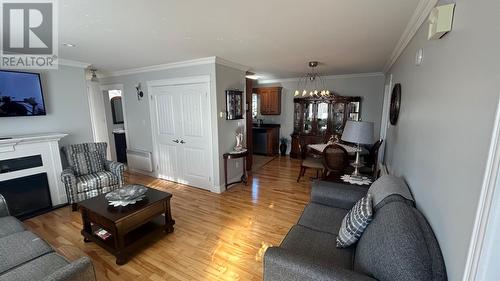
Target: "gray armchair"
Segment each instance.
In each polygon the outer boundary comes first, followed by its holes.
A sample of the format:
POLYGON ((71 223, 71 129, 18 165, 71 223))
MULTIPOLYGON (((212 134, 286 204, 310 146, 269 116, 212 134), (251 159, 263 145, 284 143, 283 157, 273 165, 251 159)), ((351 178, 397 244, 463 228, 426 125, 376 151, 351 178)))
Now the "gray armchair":
POLYGON ((62 151, 66 157, 69 167, 63 170, 61 175, 61 179, 65 186, 68 198, 68 202, 72 204, 73 210, 76 210, 76 203, 96 196, 100 194, 108 192, 123 186, 124 182, 124 172, 126 168, 125 164, 113 161, 106 160, 106 155, 107 143, 102 142, 100 143, 89 143, 77 144, 63 147, 62 151))

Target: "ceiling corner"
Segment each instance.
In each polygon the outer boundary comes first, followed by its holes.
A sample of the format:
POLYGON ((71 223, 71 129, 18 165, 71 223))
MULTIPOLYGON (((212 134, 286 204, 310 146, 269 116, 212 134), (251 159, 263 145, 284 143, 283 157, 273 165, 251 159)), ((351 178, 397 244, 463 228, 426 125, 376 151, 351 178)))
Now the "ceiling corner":
POLYGON ((425 21, 430 12, 435 6, 439 0, 420 0, 420 1, 398 42, 391 55, 387 61, 383 69, 383 73, 387 73, 393 65, 409 43, 416 33, 420 27, 425 21))

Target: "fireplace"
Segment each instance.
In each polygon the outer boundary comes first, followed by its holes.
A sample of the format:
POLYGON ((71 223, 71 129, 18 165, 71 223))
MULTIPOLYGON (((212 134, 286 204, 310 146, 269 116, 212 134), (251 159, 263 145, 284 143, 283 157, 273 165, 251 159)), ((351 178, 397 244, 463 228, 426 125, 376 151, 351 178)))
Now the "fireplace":
POLYGON ((60 206, 64 206, 67 202, 67 198, 65 189, 60 179, 62 168, 58 141, 67 134, 55 133, 49 133, 45 134, 16 136, 11 136, 8 138, 0 138, 0 193, 5 197, 12 215, 22 219, 34 216, 60 206))
POLYGON ((21 219, 29 218, 48 211, 52 209, 52 205, 47 175, 46 173, 40 173, 38 174, 31 175, 0 182, 0 194, 2 194, 7 202, 9 209, 11 215, 21 219))

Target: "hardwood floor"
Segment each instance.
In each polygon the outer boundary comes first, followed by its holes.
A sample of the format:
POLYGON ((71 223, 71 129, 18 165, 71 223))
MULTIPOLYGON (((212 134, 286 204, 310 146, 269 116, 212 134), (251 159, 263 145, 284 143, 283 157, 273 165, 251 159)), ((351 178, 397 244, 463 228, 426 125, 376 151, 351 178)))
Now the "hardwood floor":
POLYGON ((268 163, 262 170, 253 173, 247 186, 240 184, 232 186, 228 191, 222 194, 217 194, 191 187, 140 175, 127 175, 127 182, 139 183, 172 193, 172 215, 176 221, 174 233, 165 236, 136 253, 126 265, 116 266, 114 257, 94 243, 84 243, 80 231, 82 227, 80 214, 67 207, 24 221, 27 227, 45 239, 60 253, 69 259, 74 260, 85 255, 90 256, 94 264, 98 280, 262 280, 262 256, 268 245, 278 245, 292 225, 296 223, 305 205, 309 199, 310 187, 309 176, 313 176, 313 172, 302 179, 300 183, 296 182, 300 164, 298 160, 280 157, 268 163))

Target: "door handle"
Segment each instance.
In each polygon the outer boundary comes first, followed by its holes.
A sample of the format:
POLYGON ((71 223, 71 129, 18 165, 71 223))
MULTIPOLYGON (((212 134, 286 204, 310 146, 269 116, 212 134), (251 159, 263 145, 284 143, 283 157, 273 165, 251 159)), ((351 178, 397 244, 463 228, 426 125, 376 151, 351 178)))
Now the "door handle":
POLYGON ((181 144, 185 144, 186 142, 183 141, 185 140, 181 140, 180 142, 181 144))
POLYGON ((173 142, 178 143, 179 143, 179 140, 177 138, 176 140, 172 140, 173 142))

